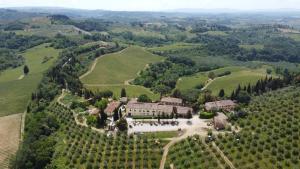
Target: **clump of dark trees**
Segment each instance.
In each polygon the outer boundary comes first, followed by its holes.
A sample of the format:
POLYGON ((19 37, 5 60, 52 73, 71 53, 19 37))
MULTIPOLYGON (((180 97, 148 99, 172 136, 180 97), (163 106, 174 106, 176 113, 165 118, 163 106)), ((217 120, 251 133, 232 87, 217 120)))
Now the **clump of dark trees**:
MULTIPOLYGON (((283 78, 277 78, 267 77, 264 79, 258 80, 256 84, 252 85, 249 84, 246 86, 241 87, 239 84, 235 91, 233 91, 230 97, 232 100, 236 100, 240 103, 244 103, 247 104, 250 102, 251 98, 250 96, 255 95, 260 95, 266 92, 279 89, 287 86, 295 84, 299 84, 299 75, 293 74, 291 74, 286 68, 284 72, 283 78)), ((221 95, 221 90, 220 93, 221 95)))
POLYGON ((195 62, 188 58, 180 57, 168 57, 165 61, 152 64, 145 70, 141 72, 139 77, 135 79, 133 83, 137 85, 141 85, 148 88, 151 88, 154 92, 159 93, 163 95, 171 92, 171 90, 175 88, 176 84, 177 81, 179 77, 190 75, 195 73, 199 70, 196 66, 195 62))
POLYGON ((6 49, 1 49, 0 47, 0 72, 8 68, 15 68, 22 65, 23 63, 24 65, 24 59, 21 55, 17 55, 14 51, 6 49))
POLYGON ((47 38, 33 35, 33 36, 18 35, 12 32, 7 33, 0 31, 0 48, 15 49, 15 50, 24 51, 24 50, 41 44, 47 42, 49 42, 49 39, 47 38))
POLYGON ((24 58, 20 55, 16 53, 22 51, 23 51, 27 49, 43 43, 48 41, 48 39, 43 37, 35 36, 31 36, 17 35, 14 33, 8 33, 0 31, 0 71, 4 70, 8 68, 15 68, 24 64, 24 58))

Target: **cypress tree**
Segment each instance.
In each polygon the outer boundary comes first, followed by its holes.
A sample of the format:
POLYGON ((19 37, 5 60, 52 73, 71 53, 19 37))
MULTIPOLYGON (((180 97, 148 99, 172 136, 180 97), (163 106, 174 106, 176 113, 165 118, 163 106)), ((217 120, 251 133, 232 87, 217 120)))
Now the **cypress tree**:
POLYGON ((122 88, 121 91, 121 97, 126 97, 127 96, 125 88, 122 88))
POLYGON ((221 89, 219 93, 219 97, 223 98, 225 94, 225 93, 224 89, 221 89))

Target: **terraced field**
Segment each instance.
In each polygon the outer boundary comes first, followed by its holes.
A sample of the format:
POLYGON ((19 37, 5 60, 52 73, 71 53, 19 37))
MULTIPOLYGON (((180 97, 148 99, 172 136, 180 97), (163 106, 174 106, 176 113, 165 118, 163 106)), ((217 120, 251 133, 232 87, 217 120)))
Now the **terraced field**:
POLYGON ((25 65, 28 65, 30 71, 28 75, 24 77, 23 74, 23 66, 19 67, 15 69, 10 69, 5 71, 0 74, 0 116, 3 116, 11 114, 21 113, 24 111, 32 93, 36 88, 39 82, 42 78, 44 72, 51 66, 58 56, 59 52, 60 51, 53 48, 47 47, 47 44, 43 44, 30 49, 23 53, 21 53, 24 57, 26 61, 25 65), (52 58, 43 64, 44 57, 52 58))

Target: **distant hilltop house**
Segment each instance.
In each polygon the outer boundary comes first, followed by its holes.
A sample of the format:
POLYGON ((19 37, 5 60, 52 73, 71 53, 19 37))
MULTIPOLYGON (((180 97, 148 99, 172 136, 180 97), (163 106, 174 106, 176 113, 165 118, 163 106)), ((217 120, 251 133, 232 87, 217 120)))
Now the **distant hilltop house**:
POLYGON ((222 101, 209 102, 205 103, 205 109, 208 111, 215 111, 213 110, 218 111, 222 110, 225 111, 231 111, 235 109, 233 108, 235 108, 237 104, 234 101, 230 100, 220 100, 222 101))
POLYGON ((223 113, 221 113, 219 112, 213 119, 214 128, 217 130, 221 130, 225 129, 226 126, 228 122, 228 120, 227 116, 223 113))
POLYGON ((181 99, 173 98, 162 98, 161 102, 155 103, 144 103, 138 102, 135 100, 129 102, 126 107, 126 112, 128 116, 147 116, 151 117, 164 116, 169 116, 176 115, 179 117, 188 117, 192 112, 192 108, 180 106, 182 104, 182 100, 181 99))
POLYGON ((113 116, 115 110, 119 108, 121 104, 121 102, 119 101, 113 101, 109 103, 104 111, 104 113, 105 113, 109 116, 113 116))

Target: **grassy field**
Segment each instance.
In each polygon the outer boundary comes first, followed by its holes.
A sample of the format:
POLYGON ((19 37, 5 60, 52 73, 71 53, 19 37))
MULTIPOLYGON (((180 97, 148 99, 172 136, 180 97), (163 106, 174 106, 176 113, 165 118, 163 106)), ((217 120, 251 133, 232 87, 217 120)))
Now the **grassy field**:
POLYGON ((214 36, 225 36, 229 35, 225 32, 221 31, 208 31, 202 34, 206 34, 214 36))
POLYGON ((212 94, 217 95, 221 89, 224 89, 226 95, 230 95, 233 90, 235 90, 238 85, 244 86, 249 84, 255 84, 258 80, 263 78, 267 75, 266 73, 266 69, 263 68, 259 69, 250 69, 244 68, 244 70, 236 71, 231 73, 230 75, 221 77, 214 80, 207 88, 208 89, 209 89, 214 93, 212 94))
POLYGON ((182 43, 173 43, 175 44, 166 45, 158 47, 156 47, 148 48, 149 51, 162 51, 162 52, 175 50, 184 49, 190 49, 200 45, 200 44, 183 43, 182 43))
POLYGON ((161 56, 154 55, 150 53, 139 47, 130 47, 120 52, 103 56, 100 59, 99 58, 94 70, 88 75, 82 79, 82 82, 86 84, 123 84, 127 80, 135 78, 140 70, 144 69, 147 64, 164 60, 161 56))
MULTIPOLYGON (((208 79, 208 72, 201 72, 194 75, 180 78, 177 83, 175 87, 181 90, 191 89, 196 87, 196 86, 200 84, 205 85, 208 79)), ((232 66, 230 67, 226 67, 214 70, 211 72, 214 72, 216 75, 222 73, 226 71, 235 72, 240 71, 246 69, 243 67, 236 66, 232 66)))
MULTIPOLYGON (((239 85, 237 84, 245 85, 256 83, 259 79, 264 78, 266 75, 266 67, 264 67, 256 69, 251 69, 244 67, 236 66, 232 66, 230 67, 226 67, 218 69, 211 71, 213 72, 217 75, 227 71, 231 71, 231 74, 223 77, 217 78, 209 85, 208 84, 208 89, 212 90, 213 94, 217 95, 220 90, 220 89, 224 89, 226 94, 230 95, 232 91, 233 90, 239 85)), ((176 87, 177 88, 182 90, 191 89, 197 87, 195 86, 201 84, 205 85, 207 80, 208 80, 208 73, 210 72, 201 72, 192 76, 184 77, 178 80, 176 87)))
POLYGON ((153 100, 159 100, 159 94, 155 94, 149 89, 146 88, 142 86, 124 85, 113 85, 111 86, 97 86, 93 87, 89 86, 86 86, 87 88, 92 90, 93 91, 97 91, 97 90, 101 91, 106 90, 111 90, 114 94, 114 96, 118 98, 120 97, 121 89, 124 88, 126 89, 127 96, 131 98, 133 98, 137 97, 142 94, 146 94, 147 95, 153 100))
POLYGON ((177 89, 184 90, 195 88, 197 85, 202 84, 204 85, 208 79, 207 75, 205 74, 207 73, 198 73, 192 76, 184 77, 183 77, 178 80, 176 86, 177 89))
POLYGON ((19 67, 15 69, 10 69, 5 71, 0 74, 0 116, 4 116, 10 114, 21 113, 24 111, 32 93, 36 88, 44 73, 53 63, 58 56, 60 50, 56 50, 47 46, 47 44, 43 44, 30 49, 23 53, 21 53, 25 59, 30 71, 28 75, 22 78, 23 72, 23 66, 19 67), (48 62, 42 63, 45 56, 52 57, 48 62))

